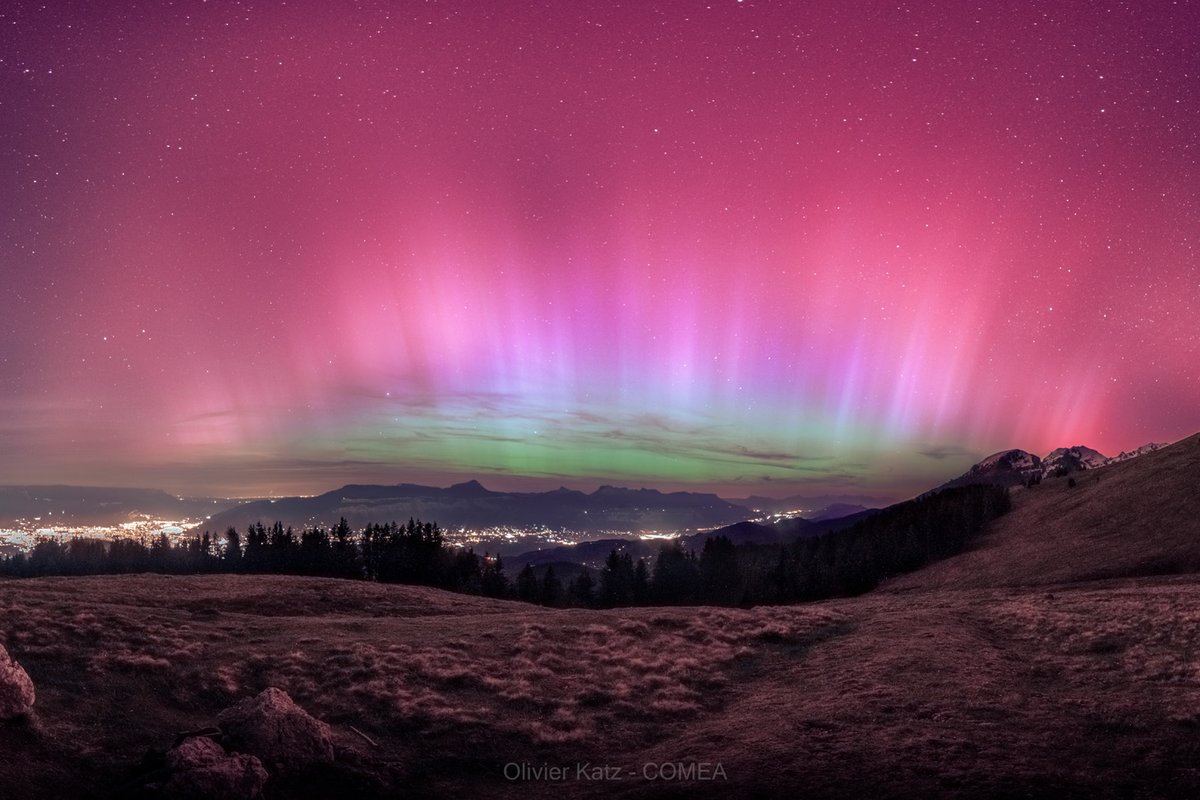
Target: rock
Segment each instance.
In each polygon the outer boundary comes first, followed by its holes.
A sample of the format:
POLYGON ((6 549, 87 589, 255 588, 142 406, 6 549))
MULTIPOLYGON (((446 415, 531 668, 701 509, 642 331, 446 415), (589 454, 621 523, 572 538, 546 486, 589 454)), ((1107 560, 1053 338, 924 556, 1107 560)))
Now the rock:
POLYGON ((33 683, 23 668, 11 658, 3 646, 0 646, 0 721, 12 719, 29 713, 35 701, 35 693, 33 683))
POLYGON ((335 757, 329 725, 314 718, 294 703, 286 693, 276 688, 268 688, 255 697, 246 699, 218 715, 218 724, 226 736, 231 749, 256 755, 269 767, 275 767, 285 771, 301 771, 316 765, 331 763, 335 757))
POLYGON ((172 775, 163 787, 163 797, 184 800, 252 800, 259 797, 269 777, 258 758, 248 755, 227 753, 218 743, 209 738, 197 737, 188 739, 167 753, 166 759, 172 775))

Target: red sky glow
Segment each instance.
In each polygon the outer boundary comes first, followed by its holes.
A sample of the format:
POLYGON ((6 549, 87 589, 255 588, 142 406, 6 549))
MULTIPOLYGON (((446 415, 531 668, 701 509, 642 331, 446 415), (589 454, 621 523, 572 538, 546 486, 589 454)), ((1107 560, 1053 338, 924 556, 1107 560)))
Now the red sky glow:
POLYGON ((615 483, 748 494, 863 492, 902 498, 942 482, 993 450, 1087 444, 1107 454, 1200 431, 1200 49, 1200 6, 1188 3, 767 3, 190 2, 14 3, 0 7, 0 482, 150 485, 181 493, 242 495, 318 491, 351 481, 443 483, 475 476, 493 488, 615 483))

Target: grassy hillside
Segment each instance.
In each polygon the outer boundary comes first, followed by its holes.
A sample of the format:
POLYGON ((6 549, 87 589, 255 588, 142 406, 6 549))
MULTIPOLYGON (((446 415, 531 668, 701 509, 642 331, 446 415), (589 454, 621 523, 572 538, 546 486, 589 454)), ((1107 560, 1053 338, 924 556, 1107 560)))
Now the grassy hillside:
POLYGON ((1200 648, 1200 585, 1192 578, 1161 578, 1054 591, 989 590, 910 592, 901 604, 887 594, 799 606, 752 609, 662 608, 597 611, 550 610, 414 588, 303 578, 121 576, 0 582, 0 636, 38 685, 37 716, 30 722, 0 726, 0 751, 21 757, 0 759, 0 798, 104 796, 148 747, 166 748, 176 732, 205 726, 230 703, 274 684, 333 726, 339 762, 321 773, 271 787, 272 797, 364 796, 637 797, 686 796, 925 797, 1126 796, 1195 795, 1200 789, 1199 763, 1200 675, 1190 655, 1200 648), (728 780, 675 783, 642 779, 643 764, 720 762, 728 780), (507 781, 502 770, 510 762, 571 766, 572 778, 562 781, 507 781), (618 783, 575 780, 575 763, 619 765, 625 775, 618 783))
POLYGON ((954 588, 1041 585, 1113 577, 1200 572, 1200 433, 1160 450, 1135 459, 1067 477, 1050 478, 1030 489, 1013 489, 1013 511, 993 523, 973 543, 967 552, 890 582, 889 589, 954 588))
POLYGON ((615 735, 623 748, 657 741, 684 721, 724 704, 723 693, 763 655, 836 635, 846 620, 828 609, 650 609, 634 613, 559 611, 426 589, 307 578, 240 576, 140 576, 41 579, 0 582, 0 633, 7 648, 26 668, 40 692, 33 724, 0 727, 0 748, 26 757, 0 763, 0 798, 95 795, 120 783, 122 769, 135 763, 147 747, 169 747, 176 732, 208 726, 221 709, 268 686, 282 687, 310 712, 334 725, 344 758, 321 780, 292 787, 277 796, 326 796, 337 787, 356 786, 356 793, 388 795, 399 787, 433 787, 463 774, 491 785, 506 761, 567 758, 615 735), (349 729, 354 725, 380 745, 373 748, 349 729))

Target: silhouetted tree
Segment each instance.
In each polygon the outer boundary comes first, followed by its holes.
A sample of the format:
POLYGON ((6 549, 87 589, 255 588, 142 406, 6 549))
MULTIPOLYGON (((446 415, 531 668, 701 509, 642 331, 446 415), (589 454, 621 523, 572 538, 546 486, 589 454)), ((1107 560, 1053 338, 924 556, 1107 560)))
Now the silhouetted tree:
POLYGON ((594 590, 594 581, 590 571, 585 567, 572 582, 570 589, 571 601, 574 606, 589 607, 595 603, 594 590))
POLYGON ((456 590, 471 594, 482 594, 482 569, 479 558, 471 548, 466 550, 457 550, 450 559, 449 576, 449 584, 456 590))
POLYGON ((228 571, 237 572, 241 571, 243 564, 243 557, 241 547, 241 539, 240 535, 235 528, 231 526, 227 530, 225 536, 225 544, 223 552, 223 559, 225 566, 228 571))
POLYGON ((651 592, 650 573, 644 558, 639 558, 634 569, 632 583, 632 603, 639 606, 649 604, 651 600, 651 592))
POLYGON ((699 582, 699 571, 693 554, 685 550, 677 539, 668 544, 664 543, 661 547, 653 569, 652 596, 655 602, 662 604, 681 604, 695 601, 699 582))
POLYGON ((140 541, 127 538, 120 538, 108 543, 108 564, 111 571, 115 573, 133 573, 149 571, 151 567, 149 549, 140 541))
POLYGON ((633 605, 634 569, 630 554, 626 552, 619 552, 615 549, 610 552, 600 573, 599 605, 608 607, 633 605))
POLYGON ((162 572, 175 572, 176 559, 172 557, 170 540, 164 533, 151 540, 150 551, 150 562, 155 565, 156 570, 162 572))
POLYGON ((516 595, 519 600, 532 603, 539 601, 539 584, 533 568, 531 564, 527 563, 518 575, 516 582, 516 595))
POLYGON ((331 535, 332 540, 331 547, 330 564, 331 574, 337 577, 361 577, 361 569, 357 549, 354 542, 353 533, 346 519, 342 517, 332 530, 331 535))
POLYGON ((284 527, 281 522, 276 521, 271 528, 268 540, 266 569, 271 572, 280 573, 290 572, 295 569, 297 544, 293 530, 290 526, 284 527))
POLYGON ((739 581, 737 549, 729 538, 724 535, 706 539, 700 558, 700 592, 705 602, 724 605, 735 603, 739 600, 739 581))
POLYGON ((297 571, 302 574, 309 575, 328 575, 332 573, 332 546, 329 531, 322 526, 318 526, 310 529, 305 529, 301 533, 296 563, 297 571))
POLYGON ((552 565, 547 567, 542 579, 540 591, 540 601, 543 605, 550 606, 556 606, 563 600, 563 587, 561 581, 557 578, 552 565))
POLYGON ((256 522, 247 528, 243 563, 246 571, 254 573, 267 571, 268 564, 267 559, 268 538, 266 530, 261 522, 256 522))
POLYGON ((509 590, 508 580, 503 572, 502 561, 499 555, 492 557, 485 553, 481 573, 481 592, 484 596, 495 597, 503 597, 507 595, 509 590))

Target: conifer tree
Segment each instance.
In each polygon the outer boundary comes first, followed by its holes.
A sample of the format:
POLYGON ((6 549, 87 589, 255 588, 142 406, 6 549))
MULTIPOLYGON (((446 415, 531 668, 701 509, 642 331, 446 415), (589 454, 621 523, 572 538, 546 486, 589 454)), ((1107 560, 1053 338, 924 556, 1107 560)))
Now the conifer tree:
POLYGON ((539 597, 539 584, 533 568, 531 564, 527 563, 519 574, 516 581, 516 594, 518 599, 527 602, 533 603, 538 601, 539 597))
POLYGON ((553 607, 558 605, 562 601, 563 589, 561 581, 557 578, 552 565, 547 567, 542 579, 540 590, 540 602, 544 605, 553 607))

